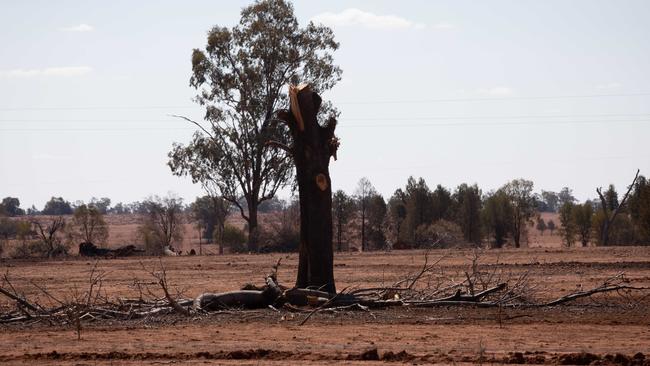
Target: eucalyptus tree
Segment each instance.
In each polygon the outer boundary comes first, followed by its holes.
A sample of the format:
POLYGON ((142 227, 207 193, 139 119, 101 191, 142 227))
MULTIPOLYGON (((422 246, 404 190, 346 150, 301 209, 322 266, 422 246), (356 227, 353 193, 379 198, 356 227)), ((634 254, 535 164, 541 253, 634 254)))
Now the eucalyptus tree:
POLYGON ((349 222, 352 218, 355 212, 355 202, 353 198, 348 195, 342 190, 338 190, 333 194, 332 201, 332 213, 335 230, 335 239, 337 251, 342 251, 343 247, 343 235, 349 225, 349 222))
POLYGON ((363 251, 367 250, 367 237, 366 233, 367 225, 367 217, 369 204, 371 198, 377 194, 377 192, 374 187, 370 181, 367 177, 362 177, 359 181, 356 188, 355 192, 355 196, 357 203, 361 221, 361 250, 363 251))
POLYGON ((525 179, 515 179, 505 185, 502 189, 507 195, 511 202, 513 218, 512 221, 512 233, 515 247, 519 248, 521 243, 521 237, 526 235, 526 228, 535 214, 537 205, 533 193, 533 182, 525 179))
POLYGON ((101 210, 93 205, 83 204, 75 208, 72 219, 73 237, 82 243, 105 244, 109 236, 109 229, 103 217, 101 210))
MULTIPOLYGON (((288 149, 273 148, 269 141, 278 146, 288 146, 291 138, 287 125, 279 122, 274 112, 288 107, 286 84, 308 82, 312 90, 321 93, 330 89, 340 80, 341 69, 333 63, 333 52, 339 47, 330 28, 310 22, 304 27, 300 26, 290 3, 283 0, 262 0, 242 9, 240 22, 232 28, 217 26, 208 31, 206 49, 194 49, 191 56, 192 66, 191 86, 197 90, 195 101, 205 108, 205 122, 198 122, 182 117, 201 128, 187 145, 175 144, 169 155, 169 166, 175 175, 189 175, 194 181, 212 189, 237 208, 248 225, 249 232, 248 243, 250 251, 258 250, 258 208, 260 203, 272 199, 278 190, 291 182, 293 174, 293 163, 288 149), (245 205, 239 200, 245 198, 245 205)), ((322 116, 337 114, 331 105, 324 103, 320 108, 322 116)))

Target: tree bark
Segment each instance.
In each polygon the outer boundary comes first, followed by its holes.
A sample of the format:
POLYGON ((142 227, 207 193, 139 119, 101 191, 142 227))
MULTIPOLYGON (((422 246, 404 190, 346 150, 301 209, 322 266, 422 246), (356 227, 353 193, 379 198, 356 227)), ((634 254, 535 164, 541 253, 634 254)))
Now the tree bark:
POLYGON ((336 157, 336 150, 338 146, 338 140, 334 135, 336 120, 332 117, 324 127, 318 123, 317 115, 321 104, 321 97, 307 85, 289 87, 291 104, 289 113, 280 113, 279 117, 288 124, 293 140, 291 150, 294 160, 299 191, 300 207, 300 230, 299 261, 296 288, 313 288, 332 293, 336 292, 333 270, 332 192, 329 171, 329 163, 332 156, 336 157))
POLYGON ((366 251, 366 245, 365 224, 365 212, 366 214, 365 199, 366 199, 364 196, 362 205, 361 230, 361 251, 364 252, 366 251))
POLYGON ((248 241, 247 245, 250 252, 258 252, 259 248, 259 236, 258 223, 257 208, 258 210, 257 204, 249 206, 248 235, 248 241))

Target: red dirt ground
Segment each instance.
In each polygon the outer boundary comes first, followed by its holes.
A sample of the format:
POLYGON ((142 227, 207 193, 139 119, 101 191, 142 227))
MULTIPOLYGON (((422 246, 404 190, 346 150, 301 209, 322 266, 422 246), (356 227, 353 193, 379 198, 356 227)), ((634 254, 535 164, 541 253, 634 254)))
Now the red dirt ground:
MULTIPOLYGON (((637 304, 617 303, 615 298, 608 298, 611 307, 585 300, 570 306, 536 309, 513 309, 505 310, 474 308, 396 309, 314 315, 305 326, 298 326, 305 315, 268 310, 246 311, 230 314, 197 315, 191 318, 170 315, 130 321, 102 321, 84 324, 81 341, 77 341, 75 330, 68 326, 12 324, 0 326, 0 363, 13 364, 87 365, 146 364, 371 364, 376 357, 384 362, 418 364, 429 363, 515 363, 580 364, 596 363, 645 364, 638 352, 650 356, 650 305, 647 298, 637 304)), ((611 248, 488 250, 481 255, 481 263, 514 275, 529 271, 533 281, 541 286, 540 299, 551 299, 576 290, 594 286, 620 271, 640 286, 650 286, 650 247, 611 248)), ((297 262, 297 255, 268 254, 182 257, 164 258, 169 283, 191 298, 202 292, 233 290, 248 282, 259 283, 279 257, 283 258, 279 276, 280 283, 290 285, 294 279, 297 262)), ((419 268, 423 262, 423 251, 368 252, 335 255, 335 272, 338 288, 388 284, 419 268)), ((29 282, 34 282, 63 297, 86 286, 92 261, 71 258, 59 261, 6 261, 0 263, 0 271, 8 271, 14 285, 30 298, 43 297, 29 282)), ((109 297, 138 297, 134 282, 154 283, 148 271, 159 263, 157 258, 129 258, 100 261, 97 268, 109 272, 103 287, 109 297)), ((439 264, 448 277, 461 279, 473 253, 467 250, 441 250, 432 252, 431 257, 446 256, 439 264)), ((5 297, 0 302, 0 312, 12 306, 5 297)))

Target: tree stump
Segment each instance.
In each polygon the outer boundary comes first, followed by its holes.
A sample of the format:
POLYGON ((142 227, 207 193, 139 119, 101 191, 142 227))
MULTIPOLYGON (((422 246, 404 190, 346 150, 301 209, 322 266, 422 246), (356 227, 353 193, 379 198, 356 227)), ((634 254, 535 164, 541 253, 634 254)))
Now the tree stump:
POLYGON ((296 288, 314 288, 331 293, 336 293, 333 271, 332 222, 332 204, 331 181, 329 173, 329 164, 331 156, 336 159, 336 153, 339 143, 334 134, 336 119, 332 118, 323 125, 319 124, 317 116, 322 102, 321 97, 306 84, 298 86, 289 86, 290 110, 278 113, 278 117, 288 125, 294 145, 283 147, 290 152, 294 160, 299 191, 300 209, 300 230, 299 263, 296 288))

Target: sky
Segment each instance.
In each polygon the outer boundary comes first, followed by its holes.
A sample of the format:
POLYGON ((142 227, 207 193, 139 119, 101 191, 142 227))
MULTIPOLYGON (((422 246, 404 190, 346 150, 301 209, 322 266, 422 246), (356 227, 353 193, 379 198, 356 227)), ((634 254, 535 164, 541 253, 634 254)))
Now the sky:
MULTIPOLYGON (((294 1, 296 15, 302 25, 312 21, 331 26, 340 45, 334 60, 343 70, 342 80, 323 96, 341 110, 337 134, 342 139, 337 161, 330 163, 333 188, 353 193, 359 178, 367 176, 379 192, 388 197, 411 176, 423 177, 432 189, 439 183, 452 189, 461 183, 477 183, 486 193, 517 177, 533 180, 536 192, 570 187, 580 200, 596 197, 595 188, 613 183, 623 191, 638 170, 650 176, 650 1, 559 1, 322 1, 294 1)), ((0 1, 0 197, 19 197, 22 207, 42 207, 52 195, 72 201, 108 196, 114 203, 141 200, 151 195, 174 193, 190 201, 204 192, 187 178, 174 177, 165 163, 173 142, 188 143, 195 128, 168 115, 179 113, 200 120, 204 111, 191 100, 196 91, 189 86, 191 49, 205 47, 207 31, 215 25, 231 27, 238 22, 241 9, 252 1, 0 1)))

